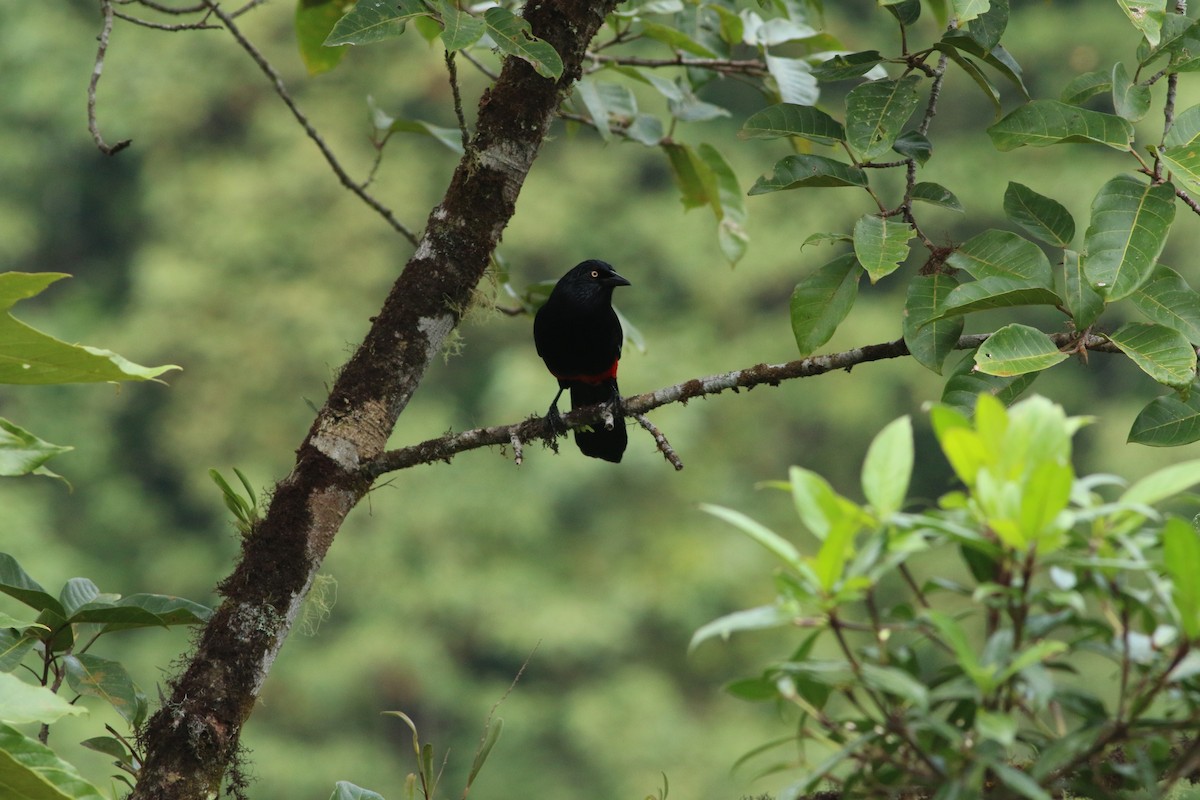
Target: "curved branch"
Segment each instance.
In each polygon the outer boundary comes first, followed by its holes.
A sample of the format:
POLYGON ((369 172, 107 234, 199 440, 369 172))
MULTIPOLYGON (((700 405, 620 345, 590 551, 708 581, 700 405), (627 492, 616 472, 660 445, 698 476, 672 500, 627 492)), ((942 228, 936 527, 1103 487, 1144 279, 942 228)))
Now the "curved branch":
MULTIPOLYGON (((690 399, 764 385, 778 386, 783 381, 814 376, 838 370, 849 370, 858 364, 901 357, 911 354, 902 340, 870 345, 829 355, 813 356, 775 365, 759 364, 730 372, 690 380, 650 392, 622 399, 623 416, 637 417, 662 406, 677 402, 686 404, 690 399)), ((448 461, 459 453, 488 446, 509 444, 516 441, 552 441, 555 433, 544 416, 532 416, 520 422, 477 429, 444 436, 399 449, 387 451, 364 465, 361 470, 363 477, 372 480, 386 473, 438 461, 448 461)), ((1112 353, 1120 352, 1107 337, 1091 333, 1081 338, 1074 334, 1060 333, 1051 337, 1058 346, 1112 353)), ((600 423, 604 406, 598 405, 571 411, 562 417, 566 430, 600 423)), ((989 333, 961 336, 955 348, 961 350, 974 349, 987 340, 989 333)))
POLYGON ((351 178, 322 137, 294 101, 275 68, 243 34, 234 21, 234 16, 252 7, 254 2, 232 14, 221 9, 217 0, 204 0, 212 13, 220 19, 224 26, 270 80, 275 91, 287 106, 310 139, 314 142, 342 185, 353 193, 374 210, 394 229, 415 246, 419 243, 417 235, 396 218, 393 212, 351 178))

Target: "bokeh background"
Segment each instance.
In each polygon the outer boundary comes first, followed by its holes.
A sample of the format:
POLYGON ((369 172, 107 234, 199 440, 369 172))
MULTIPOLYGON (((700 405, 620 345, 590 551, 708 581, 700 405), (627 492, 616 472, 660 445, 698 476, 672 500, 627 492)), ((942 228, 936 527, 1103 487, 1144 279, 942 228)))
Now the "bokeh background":
MULTIPOLYGON (((349 518, 323 570, 337 582, 327 620, 286 643, 244 735, 254 799, 324 798, 342 778, 397 798, 412 764, 410 731, 381 711, 404 710, 446 760, 445 796, 458 796, 485 719, 524 664, 523 678, 498 711, 505 729, 473 797, 640 798, 657 790, 665 773, 673 797, 730 798, 777 789, 787 779, 732 767, 741 754, 790 730, 777 708, 734 700, 720 689, 796 646, 786 632, 747 636, 686 652, 692 631, 718 615, 772 600, 770 557, 696 507, 702 501, 739 507, 807 546, 783 494, 755 488, 797 464, 822 472, 842 491, 857 498, 857 468, 874 431, 901 413, 916 416, 922 475, 912 494, 933 499, 949 484, 920 408, 939 397, 943 379, 906 359, 667 408, 652 415, 687 464, 676 474, 639 429, 621 466, 529 446, 519 469, 497 448, 389 476, 349 518)), ((166 33, 117 24, 99 90, 99 122, 109 142, 132 136, 133 146, 112 159, 97 153, 86 130, 85 98, 100 22, 93 2, 8 0, 0 9, 0 270, 65 271, 76 277, 17 307, 17 316, 62 338, 110 348, 142 364, 181 364, 164 385, 0 387, 0 414, 76 451, 51 463, 74 487, 40 477, 0 481, 0 546, 53 592, 72 575, 90 576, 106 591, 172 593, 207 602, 238 551, 238 535, 206 470, 240 468, 263 490, 285 474, 318 404, 409 254, 411 247, 339 185, 255 66, 224 31, 166 33)), ((605 258, 634 283, 616 301, 647 342, 644 353, 627 346, 620 383, 628 395, 708 374, 796 357, 786 309, 793 284, 836 253, 828 245, 800 248, 813 231, 846 231, 870 207, 864 194, 840 189, 749 197, 751 250, 734 270, 720 256, 711 212, 683 210, 662 153, 559 124, 535 165, 501 247, 516 286, 557 277, 582 258, 605 258)), ((334 73, 308 78, 293 43, 291 2, 270 2, 241 21, 351 172, 365 177, 372 163, 367 96, 392 115, 454 125, 441 52, 414 36, 352 51, 334 73)), ((926 230, 947 243, 1005 223, 999 207, 1007 180, 1018 180, 1068 205, 1082 233, 1095 189, 1132 160, 1106 148, 1077 146, 998 154, 984 133, 993 113, 976 86, 953 68, 931 135, 937 149, 923 177, 951 187, 968 213, 921 209, 926 230)), ((491 310, 512 302, 485 285, 451 353, 433 365, 392 438, 396 447, 467 427, 511 422, 544 410, 555 388, 532 347, 530 318, 491 310)), ((1135 476, 1198 453, 1195 446, 1163 451, 1125 445, 1128 424, 1158 389, 1123 361, 1102 355, 1058 367, 1034 385, 1073 412, 1101 419, 1078 436, 1078 469, 1135 476)), ((1137 41, 1117 3, 1014 0, 1008 43, 1034 96, 1056 96, 1072 75, 1133 56, 1137 41)), ((443 191, 457 157, 430 138, 398 135, 388 145, 372 191, 417 229, 443 191)), ((730 79, 707 86, 704 96, 732 107, 732 118, 676 128, 677 140, 717 145, 748 185, 787 152, 786 143, 739 141, 737 127, 766 101, 746 85, 730 79)), ((141 631, 104 643, 99 654, 123 660, 152 698, 189 645, 186 632, 141 631)), ((899 275, 864 291, 828 351, 898 338, 904 286, 899 275)), ((827 4, 827 27, 849 49, 897 49, 891 18, 863 0, 827 4)), ((90 718, 57 726, 50 741, 105 785, 107 760, 70 746, 116 720, 96 705, 90 718)), ((1164 259, 1196 282, 1197 219, 1181 209, 1164 259)), ((469 115, 485 83, 463 65, 464 92, 469 115)), ((1049 312, 1031 312, 1030 322, 1057 326, 1049 312)), ((1004 84, 1007 108, 1019 98, 1004 84)))

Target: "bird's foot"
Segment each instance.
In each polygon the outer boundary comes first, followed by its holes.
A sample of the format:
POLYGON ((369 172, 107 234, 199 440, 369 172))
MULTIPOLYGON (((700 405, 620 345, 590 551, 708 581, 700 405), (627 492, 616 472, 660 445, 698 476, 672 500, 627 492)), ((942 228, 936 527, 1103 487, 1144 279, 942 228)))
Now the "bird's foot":
POLYGON ((601 417, 605 430, 610 431, 614 429, 616 416, 624 416, 623 398, 615 390, 609 400, 602 406, 601 417))
POLYGON ((556 404, 552 404, 548 410, 546 416, 546 420, 554 436, 564 435, 569 431, 562 416, 558 409, 556 404))

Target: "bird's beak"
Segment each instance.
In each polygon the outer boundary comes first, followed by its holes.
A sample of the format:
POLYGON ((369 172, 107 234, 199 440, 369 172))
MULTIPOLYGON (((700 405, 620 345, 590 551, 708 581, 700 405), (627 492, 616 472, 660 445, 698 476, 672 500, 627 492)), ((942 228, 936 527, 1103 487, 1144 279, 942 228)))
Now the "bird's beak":
POLYGON ((612 287, 621 286, 629 286, 631 285, 629 281, 614 271, 613 271, 601 281, 603 285, 612 287))

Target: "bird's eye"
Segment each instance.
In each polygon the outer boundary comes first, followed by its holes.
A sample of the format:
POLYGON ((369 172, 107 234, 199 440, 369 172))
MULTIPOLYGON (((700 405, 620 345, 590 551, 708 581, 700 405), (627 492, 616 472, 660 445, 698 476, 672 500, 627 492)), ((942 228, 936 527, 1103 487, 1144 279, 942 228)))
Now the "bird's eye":
POLYGON ((590 273, 592 278, 598 278, 599 276, 599 272, 595 270, 594 270, 590 273))

